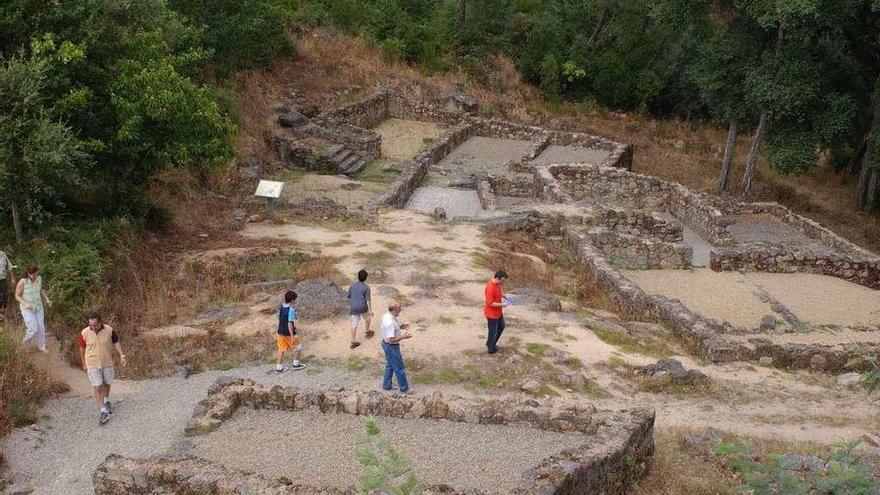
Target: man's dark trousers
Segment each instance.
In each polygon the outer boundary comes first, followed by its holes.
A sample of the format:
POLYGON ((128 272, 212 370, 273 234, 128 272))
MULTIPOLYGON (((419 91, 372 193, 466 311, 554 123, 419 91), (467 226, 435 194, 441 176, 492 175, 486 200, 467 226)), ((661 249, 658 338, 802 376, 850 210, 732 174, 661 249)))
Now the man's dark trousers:
POLYGON ((503 316, 497 319, 487 318, 488 330, 488 335, 486 343, 488 352, 494 354, 497 350, 497 343, 501 336, 505 328, 505 322, 503 316))

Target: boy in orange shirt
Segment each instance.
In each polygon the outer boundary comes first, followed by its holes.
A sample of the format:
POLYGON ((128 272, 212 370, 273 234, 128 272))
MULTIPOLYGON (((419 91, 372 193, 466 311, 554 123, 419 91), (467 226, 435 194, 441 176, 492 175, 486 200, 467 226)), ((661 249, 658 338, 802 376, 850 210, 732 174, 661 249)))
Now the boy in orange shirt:
POLYGON ((509 304, 502 299, 502 292, 503 284, 508 277, 507 272, 500 270, 495 272, 493 278, 488 281, 485 288, 485 293, 484 314, 487 318, 488 330, 488 334, 486 344, 488 353, 493 354, 497 352, 497 343, 501 336, 505 327, 502 308, 506 307, 509 304))

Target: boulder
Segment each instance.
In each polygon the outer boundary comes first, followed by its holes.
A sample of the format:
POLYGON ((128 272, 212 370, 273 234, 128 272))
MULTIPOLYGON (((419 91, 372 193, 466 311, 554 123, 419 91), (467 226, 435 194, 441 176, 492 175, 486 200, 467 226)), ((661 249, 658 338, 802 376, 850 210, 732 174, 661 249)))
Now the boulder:
POLYGON ((824 371, 827 364, 827 360, 822 354, 818 354, 818 353, 811 356, 809 364, 811 369, 815 371, 824 371))
POLYGON ((850 372, 842 374, 837 377, 837 381, 838 385, 845 386, 851 386, 855 385, 859 383, 861 379, 861 374, 854 372, 850 372))
POLYGON ((330 279, 322 278, 302 280, 293 288, 298 296, 296 303, 298 317, 304 320, 318 320, 348 314, 349 310, 349 302, 345 295, 338 285, 330 279))
POLYGON ((242 209, 238 209, 233 212, 232 217, 230 223, 232 230, 241 230, 248 217, 248 213, 242 209))
POLYGON ((298 127, 303 125, 307 123, 308 119, 301 113, 295 110, 290 110, 279 115, 278 119, 280 124, 285 127, 298 127))
POLYGON ((434 209, 433 216, 435 219, 442 220, 446 220, 447 218, 447 214, 444 208, 438 206, 434 209))
POLYGON ((758 359, 760 365, 769 367, 773 366, 774 360, 772 356, 763 356, 758 359))
POLYGON ((540 388, 540 384, 537 380, 533 379, 525 379, 520 384, 520 388, 524 391, 528 393, 534 393, 540 388))
POLYGON ((760 330, 765 331, 769 331, 775 329, 776 323, 776 318, 771 315, 766 315, 762 317, 760 324, 760 330))
POLYGON ((399 290, 392 286, 386 285, 381 285, 376 288, 376 295, 383 297, 389 297, 394 298, 400 294, 399 290))

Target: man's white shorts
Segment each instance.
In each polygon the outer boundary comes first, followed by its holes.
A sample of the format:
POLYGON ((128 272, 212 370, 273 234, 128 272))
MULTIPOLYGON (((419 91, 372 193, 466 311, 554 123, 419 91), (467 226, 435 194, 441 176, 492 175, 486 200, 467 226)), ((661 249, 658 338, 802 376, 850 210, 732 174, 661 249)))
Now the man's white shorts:
POLYGON ((371 316, 369 312, 365 312, 367 313, 355 314, 351 315, 351 323, 353 328, 357 327, 362 319, 367 325, 371 320, 371 316))
POLYGON ((115 375, 115 371, 114 367, 107 367, 103 368, 88 368, 87 373, 90 381, 93 386, 110 385, 113 380, 115 375))

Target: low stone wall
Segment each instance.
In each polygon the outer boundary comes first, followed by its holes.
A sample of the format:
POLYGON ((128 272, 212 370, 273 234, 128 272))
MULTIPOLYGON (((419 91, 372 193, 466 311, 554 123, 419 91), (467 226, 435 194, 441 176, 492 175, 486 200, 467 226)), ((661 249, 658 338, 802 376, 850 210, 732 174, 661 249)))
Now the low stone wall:
POLYGON ((423 101, 413 101, 394 93, 389 100, 388 112, 388 116, 401 119, 406 119, 440 123, 452 126, 456 126, 462 124, 466 115, 461 112, 456 112, 445 110, 435 103, 423 101))
POLYGON ((856 259, 869 260, 880 260, 876 254, 864 249, 833 232, 815 221, 797 214, 777 203, 766 202, 752 203, 728 202, 722 204, 726 214, 732 215, 749 214, 759 214, 764 213, 769 214, 798 231, 811 238, 842 253, 852 256, 856 259))
POLYGON ((493 190, 492 186, 488 180, 479 180, 476 186, 477 195, 481 205, 484 210, 495 210, 497 206, 495 193, 493 190))
POLYGON ((668 211, 681 221, 692 228, 715 245, 729 245, 733 240, 723 220, 724 214, 702 196, 679 184, 619 168, 584 164, 560 164, 537 168, 535 174, 536 187, 542 199, 559 202, 566 202, 582 200, 602 204, 611 204, 627 209, 658 211, 668 211))
POLYGON ((455 148, 459 146, 471 136, 472 130, 470 124, 462 124, 448 131, 431 144, 429 148, 410 161, 404 162, 400 177, 391 184, 386 191, 369 202, 365 207, 365 211, 369 213, 375 212, 381 206, 403 207, 424 178, 430 166, 438 162, 455 148))
POLYGON ((557 130, 553 130, 549 132, 549 140, 548 144, 598 149, 608 151, 615 151, 622 144, 599 136, 580 133, 557 130))
POLYGON ((527 198, 535 198, 534 177, 530 174, 517 173, 513 174, 494 176, 489 176, 488 179, 497 195, 505 196, 527 198))
POLYGON ((313 137, 325 139, 332 142, 344 145, 369 157, 376 158, 381 155, 381 135, 353 124, 341 122, 315 119, 314 123, 298 128, 295 132, 301 137, 313 137))
POLYGON ((297 485, 291 485, 279 480, 270 480, 258 475, 232 470, 199 458, 191 457, 168 459, 129 459, 112 453, 97 467, 92 476, 96 495, 150 495, 163 493, 172 494, 203 495, 232 495, 249 494, 272 495, 342 495, 344 491, 297 485))
POLYGON ((597 252, 607 259, 615 267, 621 269, 647 270, 654 269, 690 269, 693 250, 690 246, 678 243, 667 242, 634 235, 616 232, 603 228, 594 228, 587 231, 590 241, 597 252))
POLYGON ((836 277, 880 291, 880 259, 866 260, 849 255, 824 253, 818 254, 807 249, 800 249, 790 246, 753 243, 714 251, 710 253, 710 268, 715 271, 740 271, 786 273, 812 273, 836 277))
POLYGON ((629 409, 603 413, 591 405, 559 406, 532 401, 467 399, 458 397, 446 398, 438 392, 429 397, 417 397, 390 393, 346 391, 341 388, 327 391, 275 386, 268 389, 250 380, 223 377, 208 390, 208 397, 197 405, 186 428, 187 434, 194 435, 208 433, 216 429, 240 407, 328 413, 383 416, 407 419, 443 420, 488 425, 512 425, 561 432, 576 432, 584 435, 584 446, 552 456, 523 475, 521 488, 514 492, 524 494, 543 493, 576 494, 626 494, 630 485, 647 473, 653 453, 653 434, 654 412, 649 409, 629 409))
POLYGON ((616 168, 578 164, 557 164, 545 168, 557 183, 559 190, 564 193, 566 198, 576 201, 584 200, 604 204, 608 203, 631 209, 642 209, 658 211, 666 210, 668 203, 668 195, 671 188, 671 184, 656 178, 639 174, 616 168))
POLYGON ((363 128, 371 128, 377 125, 387 118, 388 114, 389 104, 391 97, 391 92, 387 90, 379 90, 371 95, 359 100, 328 111, 323 113, 318 116, 318 120, 331 120, 354 125, 363 128))
POLYGON ((672 243, 681 242, 683 237, 683 232, 680 224, 674 224, 652 213, 635 210, 628 210, 617 208, 603 208, 598 219, 599 224, 615 231, 628 231, 634 234, 650 237, 659 240, 672 243))
POLYGON ((524 140, 539 143, 545 139, 547 132, 544 128, 530 126, 497 119, 474 117, 470 119, 473 126, 475 135, 494 138, 524 140))
POLYGON ((722 211, 715 207, 702 195, 698 194, 682 185, 675 183, 670 183, 671 187, 668 196, 668 211, 679 220, 690 227, 715 246, 724 246, 733 243, 733 237, 727 230, 722 211))

